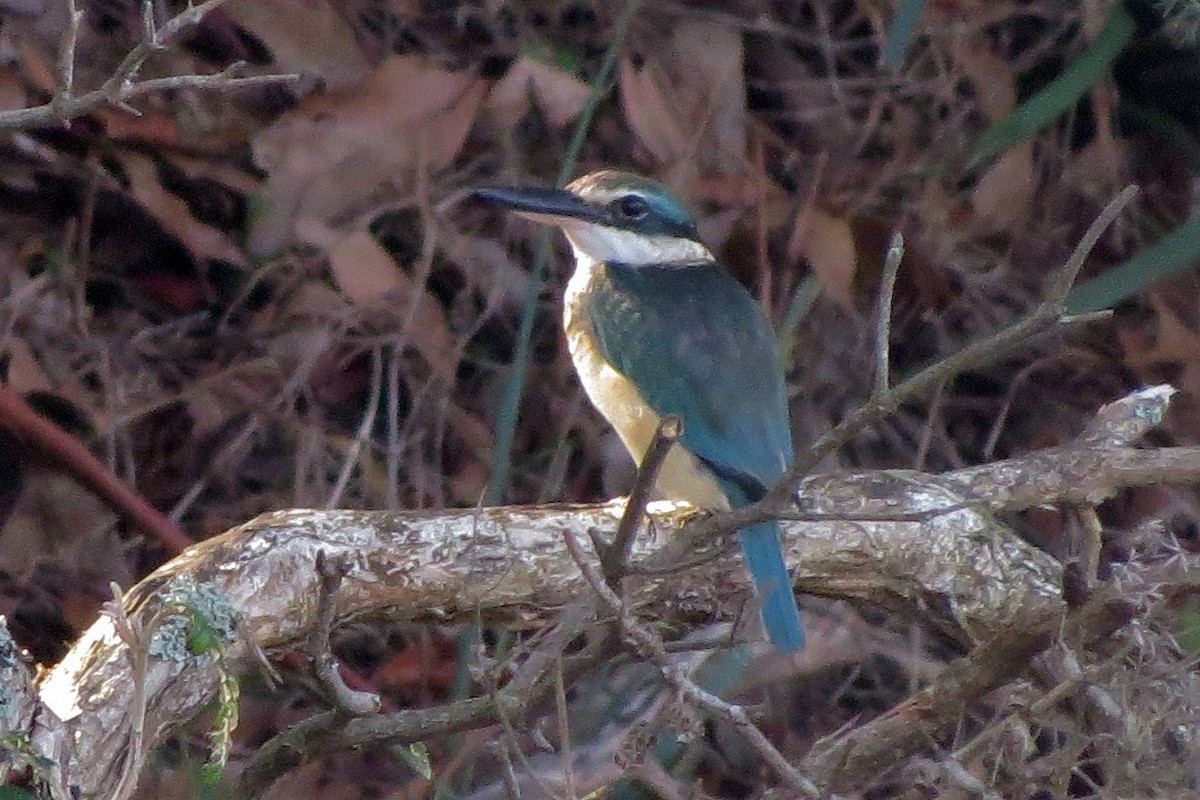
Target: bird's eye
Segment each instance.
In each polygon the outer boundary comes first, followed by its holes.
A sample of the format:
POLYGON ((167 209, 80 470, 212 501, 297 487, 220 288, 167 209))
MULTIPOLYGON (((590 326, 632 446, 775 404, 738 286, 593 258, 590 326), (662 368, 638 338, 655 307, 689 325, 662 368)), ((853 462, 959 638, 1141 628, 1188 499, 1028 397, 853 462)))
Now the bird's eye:
POLYGON ((649 205, 643 197, 635 194, 630 194, 622 197, 615 203, 617 211, 622 218, 629 220, 639 220, 645 217, 649 212, 649 205))

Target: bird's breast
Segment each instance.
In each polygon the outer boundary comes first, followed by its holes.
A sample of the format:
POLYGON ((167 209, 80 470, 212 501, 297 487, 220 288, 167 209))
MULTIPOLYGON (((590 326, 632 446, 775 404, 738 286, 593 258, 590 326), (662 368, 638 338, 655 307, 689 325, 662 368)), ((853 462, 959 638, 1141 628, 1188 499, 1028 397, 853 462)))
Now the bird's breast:
MULTIPOLYGON (((615 429, 636 464, 640 464, 657 430, 661 417, 645 400, 635 384, 605 359, 599 347, 589 315, 591 293, 607 291, 603 272, 605 265, 580 257, 564 294, 564 327, 568 348, 582 386, 593 404, 615 429)), ((657 489, 664 498, 683 500, 703 508, 722 510, 729 508, 728 500, 712 472, 678 442, 668 454, 659 472, 657 489)))

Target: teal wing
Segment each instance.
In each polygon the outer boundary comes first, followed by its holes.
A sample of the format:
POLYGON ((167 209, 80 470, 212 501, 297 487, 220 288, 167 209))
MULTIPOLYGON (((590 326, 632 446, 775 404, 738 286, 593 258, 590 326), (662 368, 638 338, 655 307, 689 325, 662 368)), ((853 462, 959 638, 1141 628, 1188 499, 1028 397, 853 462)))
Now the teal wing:
POLYGON ((648 404, 659 414, 677 414, 684 422, 683 445, 714 470, 734 506, 754 501, 793 463, 784 381, 778 358, 778 346, 768 321, 746 289, 715 262, 648 266, 605 265, 605 274, 587 300, 597 342, 604 357, 636 385, 648 404))
MULTIPOLYGON (((784 383, 776 342, 768 322, 748 292, 718 265, 709 263, 633 267, 609 264, 586 301, 597 343, 605 359, 635 384, 645 400, 658 414, 678 414, 683 421, 682 444, 714 471, 733 507, 757 500, 793 462, 784 383)), ((778 522, 770 521, 739 531, 744 558, 762 602, 762 617, 771 640, 782 653, 792 653, 804 647, 804 632, 780 544, 778 522)))

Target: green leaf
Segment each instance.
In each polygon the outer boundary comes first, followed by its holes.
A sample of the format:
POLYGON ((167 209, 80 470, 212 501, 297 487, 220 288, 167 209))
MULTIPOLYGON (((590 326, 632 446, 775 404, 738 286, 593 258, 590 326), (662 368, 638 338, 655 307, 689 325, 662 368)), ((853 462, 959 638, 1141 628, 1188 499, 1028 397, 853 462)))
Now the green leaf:
POLYGON ((1200 258, 1200 215, 1191 218, 1156 243, 1138 253, 1123 263, 1079 285, 1067 297, 1067 308, 1070 313, 1084 313, 1109 308, 1120 301, 1141 291, 1157 280, 1190 267, 1200 258))
POLYGON ((923 14, 927 0, 902 0, 893 18, 884 46, 881 61, 882 65, 889 69, 898 69, 902 64, 914 37, 917 25, 923 14))
POLYGON ((975 147, 969 162, 972 166, 1008 150, 1017 144, 1031 138, 1072 108, 1097 80, 1107 73, 1112 63, 1130 41, 1136 26, 1124 3, 1115 3, 1106 24, 1090 48, 1073 61, 1059 77, 1019 105, 1006 118, 995 123, 984 132, 975 147))
POLYGON ((38 800, 36 795, 25 789, 13 786, 0 786, 0 800, 38 800))
POLYGON ((532 39, 521 46, 520 54, 549 65, 565 73, 572 75, 578 74, 581 64, 580 58, 566 48, 556 45, 549 41, 538 39, 532 39))
POLYGON ((1200 604, 1194 598, 1182 608, 1180 618, 1180 630, 1177 637, 1180 646, 1184 651, 1193 656, 1200 655, 1200 604))
POLYGON ((195 655, 199 655, 217 650, 221 643, 221 636, 203 614, 191 608, 186 609, 190 623, 187 642, 189 651, 195 655))
POLYGON ((430 780, 432 776, 431 764, 427 747, 423 742, 415 742, 406 748, 402 747, 395 748, 395 752, 398 758, 405 764, 426 780, 430 780))

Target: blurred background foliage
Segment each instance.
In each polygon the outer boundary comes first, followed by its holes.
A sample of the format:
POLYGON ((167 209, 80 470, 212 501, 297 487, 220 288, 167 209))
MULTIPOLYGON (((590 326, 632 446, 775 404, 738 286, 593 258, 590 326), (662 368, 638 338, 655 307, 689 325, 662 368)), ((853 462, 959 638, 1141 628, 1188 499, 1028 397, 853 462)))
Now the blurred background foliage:
MULTIPOLYGON (((828 429, 871 392, 871 314, 887 241, 898 230, 908 243, 896 293, 891 366, 898 377, 1002 325, 1038 301, 1040 286, 1108 200, 1130 182, 1142 192, 1094 251, 1072 302, 1078 309, 1116 306, 1114 318, 1068 339, 1039 343, 1009 362, 961 375, 926 405, 907 407, 854 442, 826 466, 957 468, 1068 441, 1097 407, 1140 385, 1169 380, 1182 390, 1159 442, 1197 443, 1200 346, 1194 175, 1200 167, 1200 12, 1193 2, 738 0, 723 2, 576 0, 231 0, 146 65, 144 76, 212 72, 240 59, 259 72, 299 72, 300 82, 219 92, 169 91, 137 101, 138 115, 104 106, 63 125, 11 130, 0 136, 0 355, 5 383, 85 441, 142 494, 200 539, 268 510, 290 507, 418 508, 606 499, 626 489, 633 473, 624 450, 582 397, 560 337, 559 298, 569 267, 563 244, 465 198, 477 184, 547 184, 602 166, 620 166, 663 179, 688 200, 708 244, 763 303, 785 340, 797 448, 828 429)), ((166 556, 15 438, 0 450, 5 525, 0 535, 0 606, 22 644, 47 663, 96 615, 113 579, 127 587, 166 556)), ((814 602, 814 651, 802 671, 774 661, 728 690, 772 701, 763 723, 789 753, 847 722, 885 711, 952 655, 902 623, 814 602), (821 645, 848 629, 856 647, 821 645)), ((1012 754, 976 765, 1003 797, 1102 797, 1112 786, 1183 786, 1175 767, 1120 778, 1090 738, 1047 722, 1012 754)), ((343 633, 338 652, 399 706, 444 699, 466 680, 455 631, 392 624, 343 633)), ((67 4, 51 0, 0 0, 0 110, 45 102, 59 89, 58 52, 67 27, 67 4)), ((1146 520, 1164 520, 1174 542, 1199 547, 1193 492, 1165 488, 1127 493, 1104 508, 1107 571, 1143 547, 1146 520)), ((294 773, 292 790, 344 798, 430 791, 423 779, 386 751, 338 755, 294 773)), ((580 758, 638 715, 652 669, 630 665, 573 688, 580 758)), ((98 86, 143 33, 141 5, 131 0, 83 0, 75 83, 98 86)), ((710 794, 741 797, 758 789, 761 775, 728 731, 702 725, 690 734, 686 775, 710 794)), ((486 795, 503 791, 482 736, 432 748, 439 791, 486 795)), ((249 749, 309 709, 304 692, 249 692, 236 740, 249 749)), ((200 732, 165 748, 144 796, 192 796, 200 732)), ((1069 520, 1057 511, 1034 511, 1012 521, 1025 536, 1061 556, 1069 520)), ((916 779, 882 775, 868 797, 909 796, 916 779)), ((1195 603, 1183 607, 1180 642, 1196 653, 1195 603)), ((1158 738, 1138 752, 1178 765, 1158 738)), ((986 724, 988 710, 964 718, 964 731, 986 724)))

